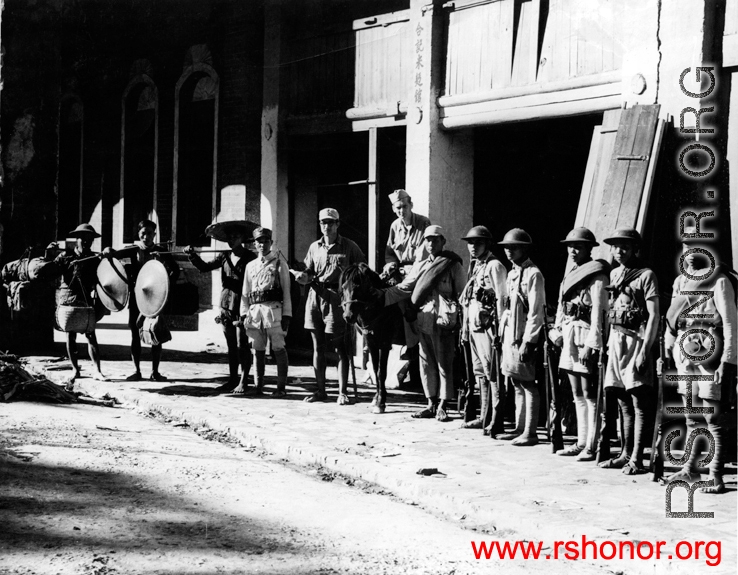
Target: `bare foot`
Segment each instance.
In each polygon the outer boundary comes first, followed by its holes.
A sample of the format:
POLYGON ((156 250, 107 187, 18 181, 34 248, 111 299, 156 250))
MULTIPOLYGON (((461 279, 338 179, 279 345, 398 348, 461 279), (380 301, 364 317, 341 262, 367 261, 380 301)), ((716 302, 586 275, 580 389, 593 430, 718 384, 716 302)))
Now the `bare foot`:
POLYGON ((713 482, 713 486, 703 487, 699 490, 703 493, 710 494, 720 494, 726 492, 726 488, 721 474, 711 474, 710 478, 713 482))
POLYGON ((537 444, 538 440, 537 436, 531 436, 521 435, 512 441, 511 444, 517 446, 532 446, 537 444))
POLYGON ((497 435, 497 439, 500 440, 513 440, 517 438, 521 435, 522 435, 522 431, 513 430, 513 431, 508 433, 504 433, 497 435))
POLYGON ((107 377, 103 375, 101 371, 97 370, 96 370, 94 376, 94 380, 95 378, 97 381, 106 382, 110 380, 107 377))
POLYGON ((688 483, 692 483, 700 479, 700 474, 690 470, 686 468, 681 469, 668 477, 664 479, 664 484, 668 484, 674 481, 682 480, 688 483))
POLYGON ((231 390, 232 395, 233 394, 246 394, 247 390, 247 386, 244 382, 240 382, 236 387, 231 390))

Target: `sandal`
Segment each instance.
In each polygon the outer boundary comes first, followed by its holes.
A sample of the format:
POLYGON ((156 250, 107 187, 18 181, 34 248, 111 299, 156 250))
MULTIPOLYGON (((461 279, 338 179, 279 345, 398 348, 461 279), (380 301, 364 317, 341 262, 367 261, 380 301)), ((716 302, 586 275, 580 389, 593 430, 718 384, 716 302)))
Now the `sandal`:
POLYGON ((606 461, 599 463, 598 466, 605 469, 622 469, 626 464, 626 460, 622 459, 613 458, 606 461))
POLYGON ((158 372, 152 372, 152 373, 149 379, 153 381, 161 382, 168 381, 168 377, 164 376, 158 372))
POLYGON ((584 449, 584 448, 577 445, 578 444, 574 444, 564 449, 562 449, 556 452, 556 455, 561 456, 576 456, 580 454, 584 449))
POLYGON ((273 391, 271 395, 271 396, 275 398, 279 398, 283 397, 287 395, 286 391, 283 389, 278 389, 274 391, 273 391))
POLYGON ((318 390, 308 397, 304 398, 304 401, 309 403, 320 402, 327 400, 327 392, 318 390))
POLYGON ((426 408, 416 412, 411 415, 412 418, 421 419, 428 419, 436 417, 434 411, 430 408, 426 407, 426 408))
POLYGON ((140 381, 143 379, 140 371, 137 371, 124 379, 127 381, 140 381))
POLYGON ((337 404, 340 405, 350 405, 351 401, 348 395, 339 393, 337 399, 337 404))

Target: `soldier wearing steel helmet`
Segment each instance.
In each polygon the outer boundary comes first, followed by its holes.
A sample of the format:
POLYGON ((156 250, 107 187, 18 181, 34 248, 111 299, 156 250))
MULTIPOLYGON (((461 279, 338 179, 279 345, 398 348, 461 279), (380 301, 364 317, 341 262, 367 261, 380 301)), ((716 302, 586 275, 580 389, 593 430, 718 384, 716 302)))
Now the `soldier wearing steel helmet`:
POLYGON ((641 242, 641 236, 637 230, 630 228, 618 228, 613 235, 603 240, 610 246, 614 261, 617 265, 610 273, 610 301, 608 318, 611 329, 608 344, 608 362, 604 384, 605 391, 616 396, 623 421, 623 450, 618 457, 599 463, 600 467, 622 469, 628 476, 647 472, 642 464, 643 450, 650 441, 654 410, 654 377, 651 355, 658 333, 659 304, 658 285, 654 272, 646 267, 637 255, 641 242))
POLYGON ((502 408, 504 404, 504 385, 500 378, 499 351, 495 354, 495 348, 500 345, 499 319, 504 311, 503 303, 507 296, 506 269, 492 253, 493 237, 486 226, 474 226, 462 239, 466 241, 471 259, 467 283, 460 300, 464 313, 461 333, 462 341, 468 341, 471 349, 473 370, 480 395, 480 414, 478 418, 464 423, 461 427, 475 429, 483 429, 483 433, 493 437, 504 432, 504 425, 502 408))
MULTIPOLYGON (((736 310, 735 273, 722 263, 711 270, 712 263, 703 255, 693 249, 699 241, 694 227, 685 227, 682 238, 685 272, 674 280, 671 304, 666 315, 667 325, 665 341, 667 357, 673 358, 677 372, 680 376, 705 375, 712 377, 709 381, 693 381, 691 406, 699 408, 711 408, 711 412, 687 414, 687 437, 704 422, 714 441, 714 453, 709 465, 709 475, 712 485, 701 488, 702 492, 716 494, 726 491, 723 475, 726 435, 721 411, 729 403, 725 401, 736 384, 736 344, 738 316, 736 310), (699 292, 710 292, 713 296, 705 299, 699 292), (713 341, 715 345, 714 353, 708 354, 713 341), (690 317, 684 317, 686 309, 690 317)), ((691 484, 700 478, 697 463, 703 451, 699 440, 694 443, 688 459, 680 470, 669 477, 667 481, 682 480, 691 484)), ((677 383, 685 408, 689 400, 685 379, 677 383)))
POLYGON ((503 351, 502 372, 512 382, 515 392, 516 418, 516 428, 510 433, 498 435, 497 439, 512 440, 512 445, 521 446, 535 445, 538 441, 536 433, 540 400, 535 378, 535 350, 545 321, 545 288, 543 274, 527 255, 532 243, 530 235, 522 229, 514 228, 506 233, 499 245, 503 246, 506 256, 513 265, 507 276, 507 287, 508 295, 501 323, 503 351))
POLYGON ((593 233, 585 227, 579 227, 570 231, 561 243, 565 244, 572 265, 561 284, 554 326, 549 336, 562 349, 558 368, 567 375, 573 394, 577 420, 577 441, 572 445, 556 453, 562 456, 577 456, 577 461, 593 461, 595 457, 595 432, 597 391, 596 372, 596 354, 603 349, 603 314, 607 309, 608 300, 606 288, 609 282, 609 265, 604 260, 591 260, 592 248, 599 245, 593 233))

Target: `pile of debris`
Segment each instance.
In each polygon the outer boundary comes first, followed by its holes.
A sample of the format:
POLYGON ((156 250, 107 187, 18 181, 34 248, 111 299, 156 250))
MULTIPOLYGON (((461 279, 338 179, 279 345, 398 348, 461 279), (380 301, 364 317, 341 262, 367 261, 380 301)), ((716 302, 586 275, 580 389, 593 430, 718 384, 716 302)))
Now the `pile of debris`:
POLYGON ((73 392, 69 389, 55 383, 43 376, 33 374, 24 368, 19 357, 11 354, 0 354, 0 402, 19 401, 39 401, 57 403, 82 403, 114 407, 115 399, 96 399, 77 392, 73 392))

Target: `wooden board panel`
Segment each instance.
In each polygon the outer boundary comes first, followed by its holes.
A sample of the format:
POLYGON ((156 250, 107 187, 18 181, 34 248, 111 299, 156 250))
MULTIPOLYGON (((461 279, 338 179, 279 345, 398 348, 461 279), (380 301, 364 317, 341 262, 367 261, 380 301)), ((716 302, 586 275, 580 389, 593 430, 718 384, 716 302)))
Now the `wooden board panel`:
MULTIPOLYGON (((598 238, 605 238, 617 228, 625 226, 632 227, 636 225, 649 163, 651 156, 660 105, 637 106, 622 111, 600 203, 599 210, 587 220, 594 223, 592 230, 598 238), (647 156, 649 159, 637 159, 632 156, 647 156)), ((606 253, 605 247, 600 246, 599 251, 600 257, 606 253)))

